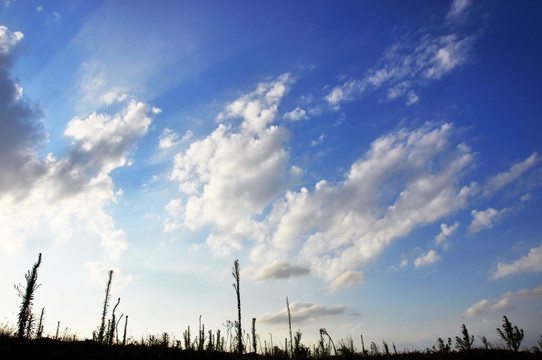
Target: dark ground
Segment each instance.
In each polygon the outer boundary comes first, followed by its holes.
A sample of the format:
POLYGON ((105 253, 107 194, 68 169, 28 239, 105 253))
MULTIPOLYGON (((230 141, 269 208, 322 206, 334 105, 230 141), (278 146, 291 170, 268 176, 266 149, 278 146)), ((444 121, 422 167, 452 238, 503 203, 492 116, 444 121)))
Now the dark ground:
MULTIPOLYGON (((4 336, 0 336, 0 360, 21 359, 46 360, 50 359, 61 360, 67 359, 94 360, 125 360, 152 360, 167 360, 171 359, 194 360, 252 360, 256 359, 267 360, 284 360, 288 358, 277 356, 263 356, 252 354, 247 354, 240 356, 231 353, 219 352, 186 350, 158 345, 154 346, 132 345, 107 345, 88 340, 84 341, 63 341, 46 338, 30 340, 4 336)), ((359 353, 347 356, 341 356, 297 358, 297 360, 309 359, 332 360, 353 359, 357 360, 368 359, 483 359, 493 359, 497 360, 512 359, 528 360, 533 359, 542 359, 542 353, 520 352, 516 353, 503 350, 485 350, 477 349, 466 352, 434 353, 412 352, 393 355, 370 355, 364 356, 359 353)))

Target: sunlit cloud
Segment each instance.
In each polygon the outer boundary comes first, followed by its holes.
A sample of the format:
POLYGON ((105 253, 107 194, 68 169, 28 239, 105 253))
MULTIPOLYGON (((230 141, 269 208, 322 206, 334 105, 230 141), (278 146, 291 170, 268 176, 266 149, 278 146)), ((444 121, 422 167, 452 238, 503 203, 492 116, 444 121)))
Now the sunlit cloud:
MULTIPOLYGON (((40 143, 47 137, 40 118, 43 114, 40 109, 28 103, 23 97, 15 96, 19 91, 7 72, 1 72, 7 76, 0 81, 1 91, 0 111, 4 115, 0 133, 6 137, 1 143, 0 165, 3 171, 0 176, 0 246, 7 251, 16 251, 22 247, 28 237, 43 228, 48 229, 60 245, 70 240, 75 229, 84 229, 98 237, 108 261, 117 261, 128 245, 124 231, 116 228, 114 219, 106 212, 105 207, 116 201, 123 191, 116 189, 110 174, 114 169, 125 166, 137 140, 146 133, 151 121, 152 109, 149 105, 133 100, 128 101, 120 112, 113 114, 94 112, 85 118, 75 117, 66 124, 64 135, 72 141, 67 155, 57 158, 51 153, 44 157, 39 157, 40 143)), ((2 65, 8 65, 3 60, 10 56, 8 50, 23 36, 9 33, 3 26, 1 37, 2 65)))
POLYGON ((520 301, 524 301, 532 299, 537 299, 542 298, 542 285, 532 289, 524 289, 514 292, 507 292, 501 295, 499 299, 492 300, 484 299, 470 307, 466 310, 465 314, 470 317, 485 315, 489 313, 501 313, 504 311, 509 310, 514 308, 516 303, 520 301))
MULTIPOLYGON (((290 304, 291 320, 297 324, 301 324, 313 321, 319 318, 344 314, 346 310, 346 306, 342 305, 325 306, 310 302, 294 302, 290 304)), ((275 313, 267 313, 258 317, 258 322, 277 324, 288 324, 288 309, 286 307, 275 313)))
POLYGON ((511 263, 498 262, 497 269, 491 276, 492 279, 497 279, 523 272, 542 272, 542 244, 541 246, 530 249, 529 253, 525 256, 511 263))

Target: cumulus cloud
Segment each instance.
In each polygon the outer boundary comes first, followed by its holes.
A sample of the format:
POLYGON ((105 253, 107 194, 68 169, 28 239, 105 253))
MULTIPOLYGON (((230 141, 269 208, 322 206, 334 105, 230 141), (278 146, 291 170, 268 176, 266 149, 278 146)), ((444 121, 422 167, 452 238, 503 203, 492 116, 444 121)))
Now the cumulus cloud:
MULTIPOLYGON (((325 306, 316 304, 312 302, 294 302, 290 304, 291 320, 299 324, 305 323, 323 317, 344 314, 346 310, 346 306, 340 305, 325 306)), ((278 312, 264 314, 258 317, 258 322, 275 324, 286 323, 288 322, 288 313, 287 306, 278 312)))
POLYGON ((451 150, 446 143, 451 130, 450 124, 437 128, 425 128, 413 131, 402 130, 377 139, 364 157, 353 164, 345 180, 335 185, 320 181, 311 194, 306 188, 297 193, 288 192, 283 205, 285 210, 273 239, 273 245, 287 249, 284 244, 296 245, 288 239, 307 236, 300 253, 302 259, 311 263, 315 273, 331 281, 343 273, 359 266, 377 255, 396 238, 406 235, 415 227, 432 222, 449 213, 463 207, 470 192, 470 187, 457 187, 461 172, 472 159, 472 155, 455 149, 453 160, 444 161, 436 168, 428 168, 424 158, 437 160, 445 149, 451 150))
POLYGON ((216 130, 204 139, 193 142, 187 150, 176 155, 170 179, 179 183, 179 190, 189 195, 184 212, 184 224, 192 230, 211 224, 214 228, 207 240, 208 245, 217 253, 226 254, 233 248, 238 248, 241 237, 248 236, 251 230, 249 226, 251 216, 259 213, 275 198, 285 190, 289 173, 288 168, 288 154, 283 147, 289 135, 285 129, 272 124, 276 116, 279 101, 287 90, 291 79, 287 74, 272 82, 259 84, 255 91, 242 97, 230 104, 216 118, 221 122, 216 130), (243 120, 237 130, 223 121, 240 116, 243 120))
POLYGON ((505 214, 510 210, 506 208, 501 210, 497 210, 493 208, 489 208, 483 211, 473 210, 471 212, 473 219, 469 227, 469 233, 473 234, 487 228, 492 228, 493 224, 497 221, 505 214))
POLYGON ((539 162, 539 155, 535 152, 526 159, 513 165, 508 171, 499 174, 489 179, 485 185, 483 193, 484 195, 488 195, 502 188, 517 179, 527 171, 539 162))
POLYGON ((470 307, 466 310, 465 314, 470 317, 484 315, 493 312, 501 312, 514 308, 514 304, 519 301, 542 298, 542 286, 539 286, 533 289, 523 289, 516 292, 508 292, 500 296, 500 298, 492 300, 484 299, 470 307))
POLYGON ((39 156, 40 145, 47 137, 41 118, 43 111, 30 103, 21 93, 21 88, 10 78, 10 68, 13 58, 13 48, 22 37, 21 33, 11 33, 4 27, 0 27, 0 132, 0 218, 0 247, 5 251, 15 251, 23 246, 28 237, 45 230, 59 243, 67 242, 75 231, 84 231, 98 237, 108 261, 116 261, 128 245, 124 231, 116 228, 112 217, 105 210, 106 205, 116 202, 122 191, 116 190, 112 179, 109 175, 111 171, 128 163, 128 157, 138 139, 146 133, 151 121, 152 108, 146 104, 132 100, 126 103, 121 111, 113 115, 95 112, 84 118, 75 117, 67 124, 64 134, 71 142, 66 155, 58 159, 52 153, 44 157, 39 156))
POLYGON ((530 249, 529 253, 525 256, 517 260, 512 263, 498 263, 496 271, 492 274, 491 279, 497 279, 502 278, 510 275, 522 272, 542 272, 542 245, 535 248, 530 249))
MULTIPOLYGON (((440 35, 426 31, 420 31, 417 40, 407 36, 386 49, 379 63, 360 78, 354 79, 348 79, 342 84, 335 87, 324 97, 331 106, 337 108, 339 103, 359 97, 367 91, 373 91, 382 87, 387 87, 387 99, 395 99, 406 95, 406 105, 412 105, 420 99, 413 90, 418 87, 425 86, 431 82, 439 79, 468 62, 471 56, 473 36, 463 36, 458 33, 451 33, 440 35)), ((468 2, 464 1, 455 1, 454 13, 458 14, 465 9, 468 2)))
POLYGON ((181 214, 174 219, 189 229, 211 229, 205 243, 217 254, 223 255, 248 245, 250 262, 267 270, 276 270, 280 262, 295 258, 297 263, 310 268, 312 274, 333 283, 333 287, 345 286, 363 279, 357 269, 367 261, 375 257, 393 241, 410 233, 414 228, 436 221, 465 206, 472 193, 472 186, 460 185, 462 176, 474 157, 468 147, 453 143, 455 131, 451 124, 436 125, 427 124, 418 129, 400 129, 374 140, 366 154, 353 163, 343 179, 334 183, 322 179, 311 189, 288 190, 290 177, 287 146, 288 132, 284 128, 273 124, 281 97, 285 94, 291 81, 287 75, 267 83, 259 84, 256 90, 227 105, 217 118, 220 124, 207 138, 192 142, 188 149, 176 155, 170 178, 177 183, 185 201, 181 214), (241 117, 242 122, 237 125, 227 122, 232 117, 241 117))
POLYGON ((21 32, 11 32, 4 26, 0 26, 0 119, 0 169, 0 194, 7 192, 17 191, 20 196, 24 195, 25 189, 33 183, 45 170, 36 155, 35 148, 43 144, 47 137, 46 133, 40 118, 43 116, 43 112, 38 106, 31 103, 22 95, 22 88, 11 77, 11 67, 15 57, 15 50, 17 45, 24 36, 21 32))
POLYGON ((284 260, 277 260, 265 266, 260 269, 255 278, 259 280, 270 279, 287 279, 293 277, 301 276, 309 274, 310 270, 306 267, 293 265, 284 260))
MULTIPOLYGON (((13 32, 9 31, 6 26, 0 25, 0 56, 7 56, 11 52, 13 48, 24 36, 22 32, 18 31, 13 32)), ((3 65, 3 60, 2 63, 3 65)))
POLYGON ((443 244, 448 237, 455 231, 456 231, 459 225, 459 223, 457 220, 454 224, 449 226, 443 223, 441 224, 440 229, 441 227, 441 232, 435 237, 435 241, 437 245, 439 245, 443 244))
POLYGON ((434 249, 427 252, 427 253, 422 255, 415 259, 414 264, 415 268, 418 268, 422 266, 427 266, 432 264, 440 260, 440 258, 434 249))

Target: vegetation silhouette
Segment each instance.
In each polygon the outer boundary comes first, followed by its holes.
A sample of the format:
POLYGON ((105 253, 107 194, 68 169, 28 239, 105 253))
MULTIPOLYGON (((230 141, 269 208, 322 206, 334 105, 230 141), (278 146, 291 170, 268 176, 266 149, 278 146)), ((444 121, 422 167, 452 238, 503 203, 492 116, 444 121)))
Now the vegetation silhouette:
POLYGON ((26 332, 26 337, 30 337, 32 333, 34 320, 32 310, 35 290, 42 284, 37 284, 37 277, 38 275, 37 270, 41 263, 42 255, 43 254, 39 253, 38 260, 33 266, 31 270, 25 275, 26 285, 24 286, 20 284, 15 286, 15 288, 18 292, 19 297, 22 298, 22 302, 18 316, 18 330, 17 334, 18 338, 22 338, 26 332))
POLYGON ((108 306, 109 306, 110 294, 111 284, 112 282, 113 270, 110 270, 109 273, 108 281, 106 287, 105 297, 102 314, 101 321, 96 337, 97 342, 103 342, 104 340, 105 330, 105 322, 107 314, 108 306))
POLYGON ((501 329, 497 328, 497 331, 500 336, 506 343, 509 349, 517 352, 522 341, 524 337, 524 330, 520 329, 516 326, 512 327, 512 325, 506 316, 503 316, 503 323, 502 327, 504 331, 501 331, 501 329))
POLYGON ((234 281, 233 286, 236 293, 237 301, 238 319, 236 325, 237 346, 236 351, 240 354, 242 354, 244 349, 243 346, 242 332, 241 311, 240 285, 240 276, 239 261, 240 260, 236 259, 233 266, 232 271, 232 276, 234 277, 234 281))
POLYGON ((37 270, 41 263, 41 252, 37 261, 29 272, 25 275, 26 286, 15 286, 22 300, 16 328, 6 324, 0 326, 0 359, 97 359, 164 359, 207 360, 215 359, 234 360, 241 358, 249 360, 260 358, 271 360, 282 360, 293 359, 297 360, 358 359, 530 359, 542 359, 542 334, 535 347, 519 349, 524 337, 524 330, 512 325, 507 316, 503 316, 502 328, 496 328, 499 339, 495 342, 489 342, 485 337, 481 337, 483 347, 474 347, 475 340, 463 323, 461 327, 461 336, 455 336, 455 351, 452 345, 452 338, 438 338, 436 345, 424 350, 409 350, 397 351, 396 345, 392 343, 393 353, 386 341, 382 340, 382 348, 372 341, 367 351, 361 334, 361 351, 356 350, 352 338, 340 339, 337 346, 325 328, 321 328, 318 342, 310 347, 302 344, 302 334, 300 329, 292 336, 291 310, 288 297, 286 301, 290 341, 285 337, 284 347, 274 345, 271 332, 269 347, 266 341, 262 342, 256 332, 256 318, 252 318, 252 333, 243 333, 241 325, 240 278, 239 260, 235 260, 232 271, 237 300, 238 320, 234 322, 228 320, 224 325, 227 332, 223 335, 218 329, 214 335, 212 330, 206 331, 200 315, 198 334, 195 339, 191 338, 190 325, 183 334, 183 343, 166 333, 144 337, 139 341, 127 336, 128 315, 126 315, 122 342, 119 341, 118 330, 123 314, 117 319, 116 310, 120 303, 119 297, 106 327, 113 272, 109 271, 106 293, 99 328, 93 332, 92 340, 80 340, 74 335, 70 335, 67 327, 63 335, 59 335, 60 323, 58 321, 55 336, 44 335, 43 322, 45 308, 42 308, 37 327, 34 327, 34 318, 32 308, 35 291, 39 285, 37 281, 37 270), (246 347, 243 343, 244 334, 247 339, 246 347), (230 333, 235 328, 235 337, 230 333))

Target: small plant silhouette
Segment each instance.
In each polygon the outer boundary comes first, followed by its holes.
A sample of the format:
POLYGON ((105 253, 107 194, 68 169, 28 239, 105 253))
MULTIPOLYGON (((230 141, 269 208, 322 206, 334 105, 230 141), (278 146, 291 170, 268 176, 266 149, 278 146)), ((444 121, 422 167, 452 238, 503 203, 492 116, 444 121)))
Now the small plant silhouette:
POLYGON ((286 297, 287 310, 288 316, 289 331, 290 341, 290 353, 292 357, 294 352, 293 349, 293 342, 292 331, 291 318, 291 314, 290 310, 289 301, 288 297, 286 297))
POLYGON ((236 323, 236 328, 237 342, 236 351, 240 354, 242 354, 244 349, 243 344, 243 340, 241 320, 241 310, 240 287, 240 278, 239 261, 240 260, 236 259, 233 266, 232 271, 232 275, 234 278, 234 283, 232 284, 234 288, 236 293, 237 301, 238 319, 236 323))
POLYGON ((37 284, 37 270, 41 263, 42 254, 39 253, 38 260, 33 266, 31 270, 25 275, 26 283, 26 287, 20 284, 15 286, 19 296, 22 300, 21 307, 18 316, 18 330, 17 335, 19 338, 23 338, 26 332, 27 337, 31 336, 34 319, 32 312, 32 308, 35 290, 42 284, 37 284))
POLYGON ((456 345, 455 345, 458 350, 465 350, 467 351, 472 349, 472 346, 474 342, 474 336, 471 336, 468 331, 465 325, 463 323, 462 328, 462 335, 463 335, 462 339, 457 336, 456 337, 456 345))
POLYGON ((503 323, 502 327, 504 331, 498 328, 497 327, 497 331, 499 335, 505 342, 510 350, 517 352, 524 337, 524 330, 512 325, 505 315, 503 317, 503 323))
POLYGON ((337 350, 333 341, 331 337, 328 333, 326 329, 325 328, 321 328, 320 331, 321 339, 322 337, 322 335, 326 335, 328 338, 330 342, 333 347, 334 353, 336 357, 337 355, 337 350))
POLYGON ((97 342, 103 342, 105 339, 106 326, 105 323, 108 308, 109 304, 110 296, 111 283, 112 283, 113 270, 109 271, 108 281, 106 287, 105 298, 104 303, 101 320, 101 324, 100 324, 96 338, 97 342))

